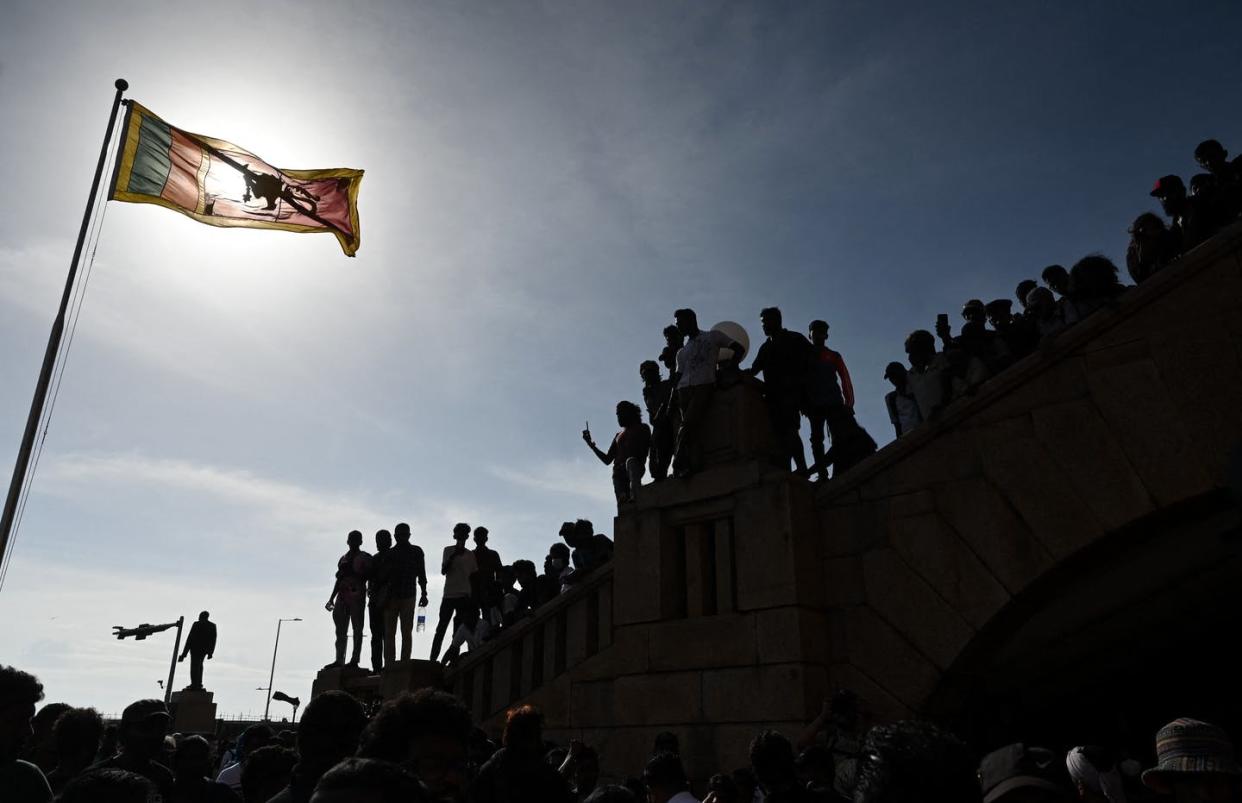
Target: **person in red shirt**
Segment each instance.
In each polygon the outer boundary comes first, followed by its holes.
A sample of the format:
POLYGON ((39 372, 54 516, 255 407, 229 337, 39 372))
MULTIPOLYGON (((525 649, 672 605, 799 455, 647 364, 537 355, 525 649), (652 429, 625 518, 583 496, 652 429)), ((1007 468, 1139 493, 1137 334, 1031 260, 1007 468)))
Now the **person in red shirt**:
POLYGON ((829 326, 824 320, 814 320, 808 327, 813 352, 811 369, 808 374, 805 395, 805 411, 809 422, 811 447, 814 460, 814 468, 823 480, 827 478, 825 455, 825 428, 835 446, 847 433, 847 429, 853 416, 854 391, 848 370, 841 354, 826 346, 829 326))

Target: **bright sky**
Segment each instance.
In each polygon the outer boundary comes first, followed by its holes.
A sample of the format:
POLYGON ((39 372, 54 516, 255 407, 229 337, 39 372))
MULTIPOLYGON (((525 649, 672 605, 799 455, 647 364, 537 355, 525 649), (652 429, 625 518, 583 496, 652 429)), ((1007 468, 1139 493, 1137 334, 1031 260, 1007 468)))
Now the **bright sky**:
POLYGON ((407 519, 433 565, 455 521, 487 525, 502 559, 542 559, 562 520, 584 516, 611 534, 610 476, 578 439, 587 418, 602 443, 612 432, 617 399, 641 400, 637 363, 657 355, 674 308, 694 306, 704 323, 737 319, 757 338, 759 309, 779 304, 791 329, 824 317, 856 380, 861 421, 881 443, 892 436, 883 408, 883 365, 902 356, 903 336, 973 297, 1010 297, 1017 281, 1096 249, 1121 262, 1129 220, 1155 206, 1146 193, 1159 174, 1194 172, 1193 146, 1209 135, 1242 152, 1242 62, 1236 49, 1242 6, 1235 2, 722 3, 718 2, 200 3, 7 1, 0 25, 0 303, 0 457, 6 486, 92 174, 115 77, 129 79, 130 95, 176 126, 229 140, 285 168, 363 167, 361 252, 346 260, 332 236, 212 229, 155 206, 110 205, 76 339, 0 606, 0 660, 39 674, 49 697, 116 713, 132 699, 160 695, 172 634, 118 643, 109 628, 212 612, 221 640, 206 677, 224 714, 261 712, 277 618, 305 618, 284 628, 275 688, 306 698, 315 671, 333 657, 330 616, 322 610, 347 530, 373 531, 407 519))

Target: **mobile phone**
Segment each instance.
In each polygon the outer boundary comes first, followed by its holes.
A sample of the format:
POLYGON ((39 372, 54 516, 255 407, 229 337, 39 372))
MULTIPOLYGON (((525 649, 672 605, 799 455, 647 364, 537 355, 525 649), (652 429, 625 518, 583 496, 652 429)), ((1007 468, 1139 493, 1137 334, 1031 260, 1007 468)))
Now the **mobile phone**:
POLYGON ((942 313, 937 315, 937 327, 945 326, 949 326, 949 317, 946 313, 942 313))

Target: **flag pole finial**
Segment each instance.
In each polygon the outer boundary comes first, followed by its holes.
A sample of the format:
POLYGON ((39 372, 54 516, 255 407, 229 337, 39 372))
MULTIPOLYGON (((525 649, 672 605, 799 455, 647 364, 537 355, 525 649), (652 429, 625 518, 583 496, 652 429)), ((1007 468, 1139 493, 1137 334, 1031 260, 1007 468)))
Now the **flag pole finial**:
POLYGON ((128 89, 129 85, 126 80, 122 78, 118 78, 115 82, 114 86, 118 90, 123 92, 128 89))

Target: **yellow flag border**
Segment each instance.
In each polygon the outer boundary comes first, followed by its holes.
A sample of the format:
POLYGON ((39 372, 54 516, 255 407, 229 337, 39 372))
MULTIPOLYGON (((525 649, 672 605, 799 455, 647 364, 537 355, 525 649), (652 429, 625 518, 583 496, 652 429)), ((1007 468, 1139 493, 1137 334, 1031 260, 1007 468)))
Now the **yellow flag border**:
POLYGON ((216 227, 278 230, 299 233, 331 233, 335 235, 346 256, 354 257, 361 241, 357 201, 363 170, 344 168, 316 170, 296 170, 277 168, 283 174, 299 180, 350 179, 347 193, 351 227, 355 233, 352 244, 343 233, 330 227, 309 226, 302 224, 228 218, 201 214, 161 197, 118 190, 120 186, 128 186, 138 145, 142 116, 149 116, 217 148, 239 148, 236 144, 215 138, 192 133, 171 125, 142 105, 134 101, 126 101, 129 105, 124 122, 124 137, 120 144, 120 154, 113 177, 110 199, 124 202, 153 204, 178 212, 199 222, 216 227))

